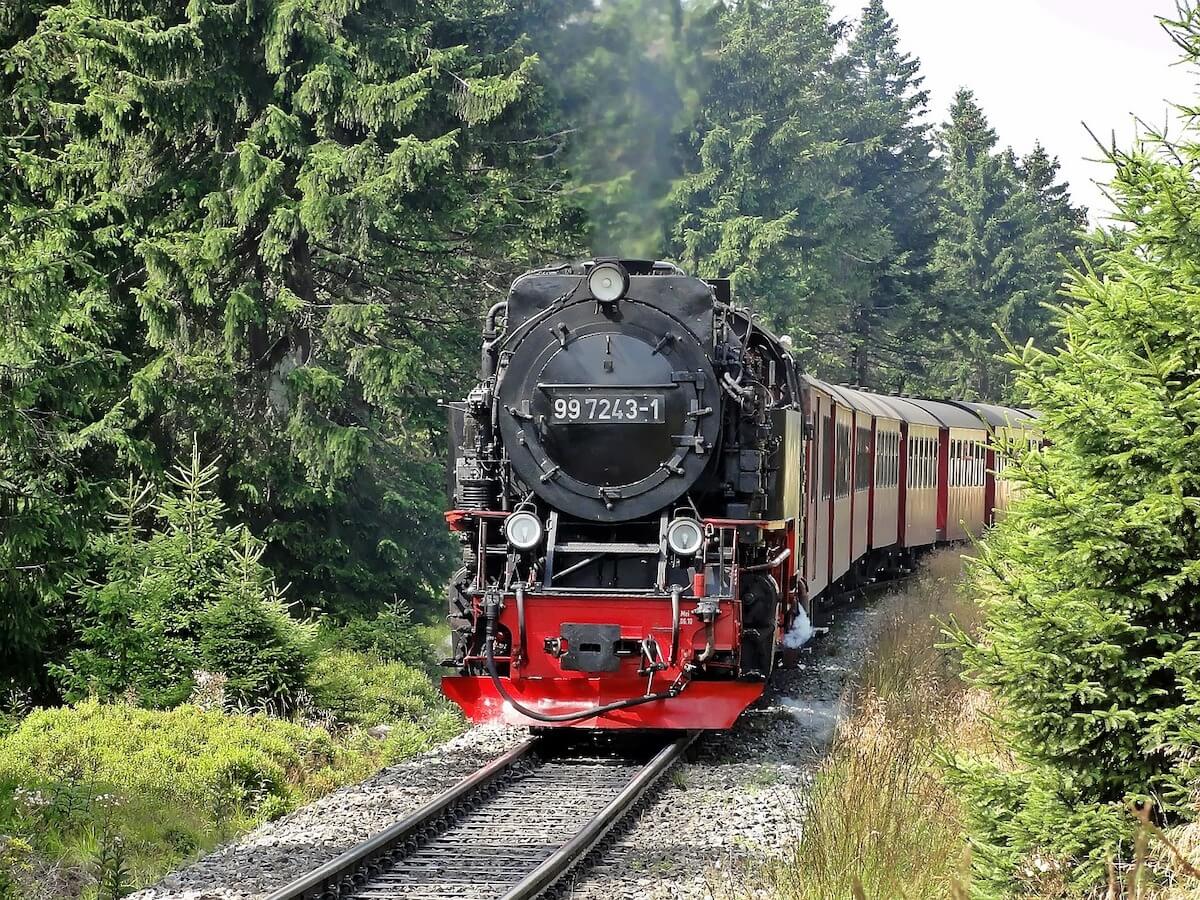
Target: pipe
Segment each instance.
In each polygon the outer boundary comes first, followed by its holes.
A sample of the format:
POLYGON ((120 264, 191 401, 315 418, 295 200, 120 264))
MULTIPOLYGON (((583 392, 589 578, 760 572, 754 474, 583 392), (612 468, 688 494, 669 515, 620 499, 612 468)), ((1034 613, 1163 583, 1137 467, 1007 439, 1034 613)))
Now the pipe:
POLYGON ((602 558, 607 554, 602 553, 598 553, 582 560, 562 570, 554 572, 550 580, 553 581, 572 573, 602 558))
POLYGON ((752 398, 754 394, 754 388, 741 385, 739 380, 733 379, 729 372, 724 372, 722 378, 722 382, 731 393, 738 399, 744 400, 752 398))
POLYGON ((715 618, 706 623, 706 644, 704 649, 697 659, 697 664, 702 665, 708 661, 715 652, 715 618))
POLYGON ((525 592, 525 585, 518 580, 514 588, 515 600, 517 608, 518 628, 518 640, 516 654, 516 659, 522 664, 527 661, 526 642, 525 592))
POLYGON ((671 647, 669 659, 669 665, 673 667, 677 664, 679 645, 681 613, 681 603, 682 587, 672 584, 671 593, 672 626, 671 635, 671 647))
MULTIPOLYGON (((490 308, 485 318, 484 339, 482 343, 480 368, 482 384, 486 387, 496 375, 496 360, 495 349, 502 339, 502 335, 496 331, 496 319, 500 310, 507 310, 507 301, 500 301, 490 308)), ((486 449, 491 447, 498 429, 498 419, 499 409, 492 396, 488 396, 489 415, 486 423, 481 422, 482 429, 481 442, 486 449)))
POLYGON ((769 570, 777 567, 787 560, 791 554, 791 548, 785 548, 774 558, 766 562, 743 568, 742 572, 756 572, 769 570))
POLYGON ((481 370, 483 382, 489 380, 495 373, 495 359, 492 351, 500 340, 496 330, 496 321, 497 315, 501 309, 507 311, 507 301, 501 301, 496 303, 491 307, 486 315, 484 328, 481 361, 481 370))

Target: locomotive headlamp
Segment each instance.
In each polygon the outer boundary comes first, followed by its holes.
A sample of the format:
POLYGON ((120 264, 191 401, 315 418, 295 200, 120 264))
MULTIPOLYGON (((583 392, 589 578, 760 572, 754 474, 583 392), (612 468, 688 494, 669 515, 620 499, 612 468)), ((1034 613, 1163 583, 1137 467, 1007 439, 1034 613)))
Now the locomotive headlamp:
POLYGON ((694 556, 703 546, 704 535, 703 526, 693 518, 678 518, 671 522, 667 530, 667 542, 670 549, 679 556, 694 556))
POLYGON ((594 266, 588 276, 588 287, 594 298, 601 303, 614 303, 624 297, 629 287, 629 275, 620 264, 615 262, 604 262, 594 266))
POLYGON ((520 511, 509 515, 505 521, 504 526, 506 536, 510 544, 518 550, 528 551, 540 544, 543 536, 543 528, 540 520, 532 512, 520 511))

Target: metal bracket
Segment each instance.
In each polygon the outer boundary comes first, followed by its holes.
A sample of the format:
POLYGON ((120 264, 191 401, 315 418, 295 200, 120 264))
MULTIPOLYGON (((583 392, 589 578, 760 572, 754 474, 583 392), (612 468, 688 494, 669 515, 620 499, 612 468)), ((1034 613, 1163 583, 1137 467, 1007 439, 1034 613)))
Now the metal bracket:
POLYGON ((707 445, 703 435, 674 435, 673 439, 676 446, 691 448, 698 455, 703 455, 706 449, 707 445))
POLYGON ((518 580, 514 590, 517 615, 518 634, 514 654, 514 661, 522 665, 527 660, 526 641, 525 588, 523 583, 518 580))
POLYGON ((553 579, 555 575, 555 556, 557 541, 557 534, 559 515, 557 511, 551 511, 547 525, 545 562, 543 587, 551 588, 553 579))

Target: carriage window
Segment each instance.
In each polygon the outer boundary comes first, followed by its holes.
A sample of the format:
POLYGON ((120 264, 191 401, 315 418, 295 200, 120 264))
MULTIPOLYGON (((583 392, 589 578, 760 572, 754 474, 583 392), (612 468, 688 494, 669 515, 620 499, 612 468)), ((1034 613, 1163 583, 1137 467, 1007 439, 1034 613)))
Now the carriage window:
POLYGON ((822 451, 821 480, 821 500, 829 500, 832 495, 834 464, 833 430, 831 426, 830 416, 823 416, 821 440, 822 451))
POLYGON ((856 444, 855 490, 860 491, 867 490, 871 484, 871 429, 860 426, 857 430, 856 444))
POLYGON ((851 430, 848 424, 838 423, 836 432, 837 440, 836 454, 837 458, 835 496, 841 498, 848 496, 850 489, 850 440, 851 430))
POLYGON ((888 431, 880 433, 877 437, 876 453, 877 457, 877 486, 885 488, 895 487, 898 483, 899 459, 899 433, 888 431))

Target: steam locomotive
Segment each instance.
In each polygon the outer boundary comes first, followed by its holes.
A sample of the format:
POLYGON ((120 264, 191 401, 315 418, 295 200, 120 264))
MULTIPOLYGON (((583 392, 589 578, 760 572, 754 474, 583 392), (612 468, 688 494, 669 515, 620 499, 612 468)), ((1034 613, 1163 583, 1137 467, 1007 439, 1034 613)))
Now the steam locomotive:
POLYGON ((1004 441, 1037 440, 1029 413, 986 405, 888 397, 824 383, 798 372, 787 345, 731 300, 728 281, 692 278, 670 262, 597 259, 528 271, 485 317, 479 383, 461 403, 451 404, 451 509, 445 517, 462 544, 462 565, 447 588, 455 673, 443 678, 443 690, 474 721, 603 729, 724 729, 761 695, 784 638, 804 631, 819 603, 840 588, 907 566, 923 547, 977 533, 1002 511, 1010 491, 995 447, 1004 441))

